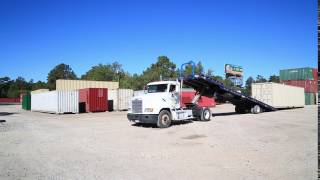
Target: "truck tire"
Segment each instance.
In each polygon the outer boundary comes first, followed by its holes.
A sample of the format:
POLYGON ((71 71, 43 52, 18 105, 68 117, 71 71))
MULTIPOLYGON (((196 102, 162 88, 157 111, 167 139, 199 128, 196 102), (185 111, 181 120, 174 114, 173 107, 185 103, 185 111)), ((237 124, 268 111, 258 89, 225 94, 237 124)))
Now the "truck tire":
POLYGON ((251 110, 252 113, 255 114, 261 113, 262 111, 261 107, 259 105, 255 105, 251 110))
POLYGON ((172 121, 171 114, 170 112, 166 110, 162 110, 159 114, 157 123, 157 127, 162 128, 166 128, 170 126, 172 121))
POLYGON ((201 112, 200 122, 201 121, 209 121, 211 118, 211 110, 208 108, 203 108, 201 112))

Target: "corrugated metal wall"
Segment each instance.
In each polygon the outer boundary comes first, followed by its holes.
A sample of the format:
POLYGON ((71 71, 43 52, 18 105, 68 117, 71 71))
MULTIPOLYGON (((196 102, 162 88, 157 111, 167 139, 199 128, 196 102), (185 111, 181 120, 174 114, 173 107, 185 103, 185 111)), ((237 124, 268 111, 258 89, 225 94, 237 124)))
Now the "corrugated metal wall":
POLYGON ((22 109, 27 110, 31 110, 31 97, 30 93, 27 93, 23 95, 22 98, 22 109))
POLYGON ((133 96, 133 90, 131 89, 120 89, 116 90, 108 90, 108 98, 109 100, 113 100, 113 106, 114 110, 126 110, 128 109, 131 102, 131 100, 133 96))
POLYGON ((308 68, 300 68, 290 69, 280 70, 280 81, 291 80, 316 80, 317 78, 318 77, 314 77, 314 71, 317 69, 306 67, 308 68))
POLYGON ((129 108, 131 101, 131 100, 133 96, 133 90, 131 89, 119 89, 118 96, 119 100, 118 105, 118 109, 121 110, 127 110, 129 108))
POLYGON ((88 88, 84 89, 80 89, 79 92, 79 102, 81 102, 85 103, 85 106, 86 112, 98 112, 107 111, 108 109, 108 103, 107 105, 108 98, 108 89, 106 88, 88 88))
POLYGON ((31 110, 34 111, 50 112, 55 113, 79 113, 79 91, 77 90, 73 90, 71 91, 52 91, 40 93, 31 94, 31 110))
POLYGON ((273 83, 268 82, 266 83, 253 83, 252 86, 252 97, 265 103, 275 107, 277 108, 298 107, 303 107, 305 103, 304 90, 303 88, 291 86, 283 84, 273 83))
POLYGON ((288 80, 286 81, 281 81, 281 83, 283 83, 287 85, 290 85, 304 88, 306 93, 316 93, 318 92, 318 88, 317 81, 313 80, 288 80))
POLYGON ((119 84, 118 82, 104 81, 97 81, 79 80, 64 80, 60 79, 56 81, 56 90, 77 90, 87 88, 107 88, 110 90, 117 89, 119 88, 119 84))
POLYGON ((118 110, 118 91, 116 90, 109 90, 108 88, 108 100, 112 100, 113 102, 113 110, 118 110))

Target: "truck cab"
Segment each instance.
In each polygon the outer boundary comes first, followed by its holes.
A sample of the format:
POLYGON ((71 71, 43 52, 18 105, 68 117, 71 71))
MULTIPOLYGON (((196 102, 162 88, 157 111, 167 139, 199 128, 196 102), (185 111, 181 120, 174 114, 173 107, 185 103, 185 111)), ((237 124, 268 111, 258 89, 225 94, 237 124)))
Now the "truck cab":
POLYGON ((131 106, 128 112, 127 117, 130 121, 142 123, 155 124, 161 128, 165 128, 170 126, 172 121, 177 120, 189 120, 193 119, 206 120, 210 120, 211 116, 211 112, 209 108, 201 108, 197 107, 196 102, 190 104, 186 107, 182 108, 180 102, 181 104, 181 82, 177 81, 159 81, 155 82, 152 82, 148 84, 144 95, 137 96, 132 99, 131 106))

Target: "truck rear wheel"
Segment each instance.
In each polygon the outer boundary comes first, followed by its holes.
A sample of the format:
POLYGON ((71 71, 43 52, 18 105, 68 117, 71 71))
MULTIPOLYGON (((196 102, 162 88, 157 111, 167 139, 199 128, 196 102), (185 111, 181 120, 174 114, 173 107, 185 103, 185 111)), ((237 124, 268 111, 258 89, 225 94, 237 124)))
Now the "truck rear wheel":
POLYGON ((170 112, 166 110, 162 110, 159 114, 158 118, 157 127, 162 128, 166 128, 170 126, 171 125, 172 117, 171 119, 171 114, 170 112))
POLYGON ((200 121, 209 121, 211 117, 211 110, 208 108, 203 108, 201 114, 200 121))
POLYGON ((251 110, 252 113, 255 114, 261 113, 262 111, 261 107, 259 105, 255 105, 251 110))

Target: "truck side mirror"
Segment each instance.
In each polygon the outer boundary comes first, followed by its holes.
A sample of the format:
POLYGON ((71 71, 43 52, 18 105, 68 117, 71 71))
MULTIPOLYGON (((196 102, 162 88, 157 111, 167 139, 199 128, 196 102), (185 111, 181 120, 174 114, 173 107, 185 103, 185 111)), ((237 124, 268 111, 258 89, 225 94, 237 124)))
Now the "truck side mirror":
POLYGON ((144 86, 143 88, 144 90, 145 95, 147 92, 147 86, 144 86))

